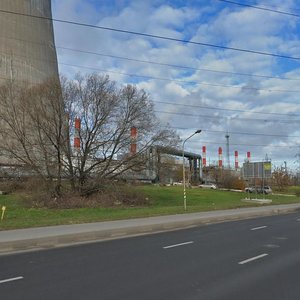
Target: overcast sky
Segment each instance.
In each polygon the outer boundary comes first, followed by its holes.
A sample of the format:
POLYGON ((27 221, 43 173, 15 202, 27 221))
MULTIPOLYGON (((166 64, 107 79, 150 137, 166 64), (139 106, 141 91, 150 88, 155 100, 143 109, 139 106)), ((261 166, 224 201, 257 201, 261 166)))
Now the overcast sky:
MULTIPOLYGON (((78 72, 107 74, 121 84, 133 83, 147 91, 154 102, 157 114, 163 123, 175 128, 183 140, 197 129, 204 130, 201 134, 195 136, 186 143, 186 150, 201 153, 203 145, 207 146, 207 162, 217 161, 218 146, 223 147, 224 162, 226 165, 226 131, 229 133, 231 166, 234 162, 233 152, 238 149, 240 164, 245 159, 247 150, 251 152, 252 161, 261 161, 268 155, 276 166, 282 166, 284 161, 288 161, 288 167, 295 169, 296 154, 300 152, 300 59, 290 59, 181 42, 151 38, 143 36, 59 23, 54 23, 60 72, 71 78, 78 72)), ((300 17, 296 17, 232 4, 216 0, 183 1, 137 0, 53 0, 53 18, 119 29, 226 47, 242 49, 300 58, 300 17)), ((253 1, 237 0, 237 2, 259 6, 300 15, 300 2, 295 0, 269 0, 253 1)))

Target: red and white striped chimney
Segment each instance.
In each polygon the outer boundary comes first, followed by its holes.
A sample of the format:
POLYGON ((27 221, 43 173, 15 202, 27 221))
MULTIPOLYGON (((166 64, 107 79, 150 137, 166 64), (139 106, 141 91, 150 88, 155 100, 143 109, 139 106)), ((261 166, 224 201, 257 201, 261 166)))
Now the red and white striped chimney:
POLYGON ((75 120, 75 126, 74 143, 74 148, 78 150, 79 148, 80 150, 80 136, 81 122, 80 118, 76 117, 75 120))
POLYGON ((237 170, 239 166, 238 159, 238 151, 235 151, 235 169, 237 170))
POLYGON ((136 154, 137 150, 137 128, 135 127, 131 127, 131 144, 130 151, 131 155, 132 155, 136 154))
POLYGON ((251 160, 251 154, 248 150, 247 155, 247 162, 250 162, 251 160))
POLYGON ((219 147, 218 151, 219 159, 219 168, 222 168, 223 163, 222 152, 222 147, 219 147))
POLYGON ((206 167, 206 146, 203 146, 202 149, 202 159, 203 167, 206 167))

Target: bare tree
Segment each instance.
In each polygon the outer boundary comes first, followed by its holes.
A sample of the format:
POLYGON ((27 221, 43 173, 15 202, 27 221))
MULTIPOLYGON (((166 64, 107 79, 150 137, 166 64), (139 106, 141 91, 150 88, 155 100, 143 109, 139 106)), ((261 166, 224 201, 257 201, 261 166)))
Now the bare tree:
POLYGON ((62 178, 68 178, 73 189, 83 189, 91 178, 99 180, 116 178, 129 170, 140 171, 146 167, 147 151, 151 145, 175 146, 179 140, 174 131, 162 128, 154 114, 153 104, 148 94, 143 90, 131 85, 120 87, 107 76, 93 74, 85 76, 77 76, 76 80, 68 80, 62 77, 60 82, 52 80, 38 86, 27 88, 12 83, 8 83, 0 88, 0 118, 1 122, 0 137, 3 141, 0 146, 4 154, 3 159, 9 159, 28 168, 47 182, 55 195, 59 195, 61 191, 62 178), (134 154, 129 152, 131 140, 129 129, 134 126, 138 129, 138 151, 134 154), (80 148, 74 148, 72 142, 74 135, 74 125, 76 117, 81 120, 81 128, 79 132, 80 148))
POLYGON ((117 87, 116 83, 111 81, 108 76, 101 76, 94 74, 84 77, 78 76, 77 81, 72 83, 76 96, 71 106, 73 110, 70 115, 75 116, 79 116, 81 120, 80 140, 81 142, 80 151, 73 157, 77 161, 72 165, 76 165, 80 185, 83 185, 87 178, 93 175, 100 179, 107 178, 111 179, 119 176, 128 170, 140 170, 145 168, 145 161, 147 158, 146 151, 150 146, 160 144, 170 145, 179 141, 173 131, 162 129, 154 113, 153 104, 146 92, 138 89, 134 86, 128 85, 121 88, 117 87), (134 126, 138 129, 138 150, 136 154, 130 155, 129 150, 131 141, 130 134, 130 128, 134 126))
POLYGON ((288 174, 280 168, 278 167, 276 167, 273 172, 272 175, 273 182, 277 187, 279 191, 281 191, 285 190, 287 186, 288 186, 290 182, 290 178, 288 174))
POLYGON ((64 146, 66 143, 66 133, 64 107, 61 94, 60 83, 56 80, 50 80, 39 86, 29 88, 10 82, 0 88, 0 113, 1 125, 0 134, 2 142, 0 147, 3 153, 2 162, 18 164, 38 175, 52 188, 53 186, 53 180, 55 177, 55 186, 53 192, 58 194, 60 193, 63 164, 62 159, 64 146))

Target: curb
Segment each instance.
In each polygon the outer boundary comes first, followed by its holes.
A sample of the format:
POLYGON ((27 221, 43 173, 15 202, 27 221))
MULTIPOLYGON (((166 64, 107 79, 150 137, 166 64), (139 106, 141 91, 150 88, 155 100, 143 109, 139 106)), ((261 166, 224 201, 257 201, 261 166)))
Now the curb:
MULTIPOLYGON (((179 220, 167 220, 149 224, 142 224, 144 219, 135 219, 137 224, 133 225, 126 225, 127 220, 123 221, 126 226, 119 226, 118 228, 90 230, 84 230, 80 232, 76 232, 60 234, 56 233, 51 234, 45 237, 26 238, 0 242, 0 255, 3 255, 26 251, 30 251, 69 246, 78 244, 89 243, 138 236, 142 235, 159 233, 169 231, 184 229, 196 226, 246 219, 283 214, 292 213, 300 210, 300 205, 289 207, 269 207, 269 209, 253 211, 229 210, 218 216, 206 216, 208 215, 198 216, 190 217, 186 215, 188 219, 184 219, 184 215, 173 216, 179 220)), ((157 217, 153 217, 154 221, 157 217)), ((66 225, 70 227, 74 225, 66 225)))

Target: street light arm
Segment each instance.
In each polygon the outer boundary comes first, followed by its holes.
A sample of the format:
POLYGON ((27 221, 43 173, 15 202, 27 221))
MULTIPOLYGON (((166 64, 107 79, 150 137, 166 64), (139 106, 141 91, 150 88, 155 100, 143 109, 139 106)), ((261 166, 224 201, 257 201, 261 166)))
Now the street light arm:
POLYGON ((183 145, 183 153, 184 151, 184 146, 186 141, 195 135, 199 133, 201 133, 202 130, 198 130, 195 132, 190 136, 184 140, 183 145))

